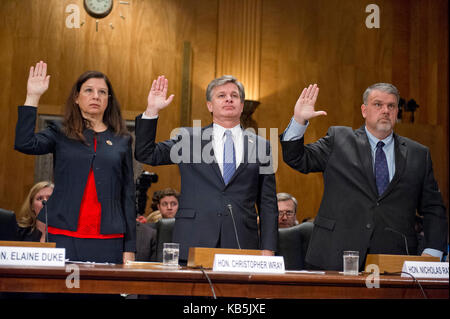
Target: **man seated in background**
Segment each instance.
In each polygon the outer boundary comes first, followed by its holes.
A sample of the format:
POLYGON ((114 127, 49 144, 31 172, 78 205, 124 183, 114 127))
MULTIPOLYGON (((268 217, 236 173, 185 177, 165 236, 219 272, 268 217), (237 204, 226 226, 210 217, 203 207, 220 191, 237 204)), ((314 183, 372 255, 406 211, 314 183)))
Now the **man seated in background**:
POLYGON ((179 199, 180 193, 172 188, 166 188, 162 190, 156 191, 152 199, 153 199, 152 207, 157 209, 153 211, 146 217, 148 223, 154 223, 158 221, 162 218, 174 218, 178 210, 179 204, 179 199))
POLYGON ((288 193, 278 193, 277 198, 279 214, 278 219, 278 228, 285 228, 294 226, 298 224, 296 217, 296 212, 298 203, 295 197, 288 193))
POLYGON ((158 221, 163 218, 174 218, 176 213, 178 210, 178 199, 180 195, 175 189, 169 188, 155 191, 153 195, 151 207, 152 211, 148 214, 137 217, 137 246, 136 261, 156 261, 157 245, 157 230, 155 224, 158 221))
POLYGON ((142 215, 138 216, 136 220, 141 223, 155 223, 162 218, 174 218, 176 213, 178 210, 179 202, 178 204, 180 193, 172 188, 165 188, 165 189, 154 191, 152 198, 151 210, 142 215))

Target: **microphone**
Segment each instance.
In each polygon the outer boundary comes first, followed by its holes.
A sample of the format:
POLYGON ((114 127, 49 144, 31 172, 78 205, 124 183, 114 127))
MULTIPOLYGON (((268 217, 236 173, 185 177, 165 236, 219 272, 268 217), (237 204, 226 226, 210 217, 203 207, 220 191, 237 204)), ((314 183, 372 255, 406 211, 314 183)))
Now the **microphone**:
POLYGON ((230 204, 228 204, 227 207, 229 211, 232 218, 233 225, 236 239, 238 246, 239 249, 241 249, 241 248, 237 232, 237 230, 234 217, 232 209, 232 205, 230 204))
POLYGON ((46 200, 42 200, 43 207, 45 211, 44 210, 45 216, 45 242, 48 242, 48 222, 47 205, 46 207, 47 202, 46 200))
POLYGON ((408 249, 408 245, 406 236, 402 233, 396 230, 389 227, 386 227, 385 230, 390 231, 399 235, 403 237, 405 244, 406 251, 407 255, 410 255, 408 249))

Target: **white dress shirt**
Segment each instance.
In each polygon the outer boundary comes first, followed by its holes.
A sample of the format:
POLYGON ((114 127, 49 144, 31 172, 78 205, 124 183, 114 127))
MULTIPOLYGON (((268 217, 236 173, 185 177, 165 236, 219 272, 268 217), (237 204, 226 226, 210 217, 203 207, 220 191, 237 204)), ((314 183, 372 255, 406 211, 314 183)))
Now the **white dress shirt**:
MULTIPOLYGON (((223 155, 225 139, 225 132, 227 129, 213 122, 212 144, 216 162, 218 163, 221 172, 223 175, 223 155)), ((243 159, 243 132, 240 123, 234 127, 229 129, 232 133, 232 136, 235 150, 236 168, 239 166, 243 159)), ((158 116, 149 117, 144 112, 142 115, 142 119, 157 119, 158 116)))
POLYGON ((213 135, 212 137, 213 149, 216 161, 218 164, 221 172, 223 175, 223 157, 225 138, 225 130, 231 130, 235 150, 236 168, 239 166, 243 159, 243 134, 241 126, 239 124, 232 128, 228 129, 221 126, 213 122, 213 135))

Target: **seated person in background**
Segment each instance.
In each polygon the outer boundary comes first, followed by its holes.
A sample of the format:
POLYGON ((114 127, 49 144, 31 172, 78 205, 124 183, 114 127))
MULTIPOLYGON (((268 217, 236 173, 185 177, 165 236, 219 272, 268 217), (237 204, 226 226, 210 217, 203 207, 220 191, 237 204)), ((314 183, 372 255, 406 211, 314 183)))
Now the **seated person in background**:
POLYGON ((156 261, 157 241, 157 231, 154 224, 163 218, 174 218, 176 213, 178 210, 178 201, 180 194, 175 190, 171 188, 166 188, 166 189, 155 191, 152 198, 152 205, 151 203, 152 212, 147 216, 140 216, 137 220, 137 246, 136 261, 156 261))
POLYGON ((55 185, 49 181, 42 181, 35 184, 30 190, 22 205, 20 210, 16 217, 18 226, 18 238, 23 241, 45 242, 45 224, 37 220, 37 216, 43 207, 42 200, 47 201, 52 194, 55 185))
POLYGON ((297 199, 290 194, 286 193, 278 193, 277 198, 279 214, 278 219, 278 228, 285 228, 294 226, 298 224, 296 217, 297 203, 297 199))
POLYGON ((152 209, 154 204, 157 210, 152 211, 147 218, 147 222, 151 223, 155 223, 162 218, 174 218, 178 210, 180 193, 172 188, 167 188, 162 190, 154 192, 152 207, 152 209))
POLYGON ((153 223, 157 221, 161 218, 161 215, 159 211, 157 206, 159 202, 159 196, 160 190, 158 190, 153 193, 151 206, 151 210, 148 211, 143 214, 138 216, 137 221, 141 223, 153 223))
POLYGON ((151 224, 138 222, 136 224, 136 255, 135 260, 138 261, 150 262, 151 261, 156 261, 157 243, 157 231, 151 224))
POLYGON ((314 222, 314 218, 312 217, 307 217, 303 219, 301 223, 308 222, 314 222))

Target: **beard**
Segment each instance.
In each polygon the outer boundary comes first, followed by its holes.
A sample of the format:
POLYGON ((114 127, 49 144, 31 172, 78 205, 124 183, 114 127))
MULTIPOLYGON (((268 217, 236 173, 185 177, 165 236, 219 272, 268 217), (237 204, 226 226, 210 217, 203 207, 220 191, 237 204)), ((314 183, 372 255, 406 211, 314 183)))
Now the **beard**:
POLYGON ((387 132, 385 133, 392 131, 393 127, 392 123, 389 121, 384 121, 380 122, 381 121, 377 122, 376 127, 377 131, 382 132, 387 132))

